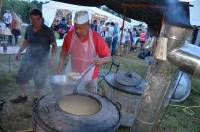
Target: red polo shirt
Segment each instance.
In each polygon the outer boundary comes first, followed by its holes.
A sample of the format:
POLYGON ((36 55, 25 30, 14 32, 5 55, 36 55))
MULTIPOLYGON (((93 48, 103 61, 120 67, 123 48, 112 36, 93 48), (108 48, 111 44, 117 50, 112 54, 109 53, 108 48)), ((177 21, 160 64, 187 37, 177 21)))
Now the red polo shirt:
MULTIPOLYGON (((109 48, 104 40, 96 31, 92 31, 92 36, 95 48, 96 54, 101 58, 110 56, 110 52, 109 48)), ((62 47, 62 48, 64 52, 68 52, 68 50, 69 50, 72 38, 72 37, 74 30, 70 31, 69 31, 65 37, 64 40, 62 47)), ((96 66, 94 71, 93 78, 94 79, 98 77, 99 70, 98 66, 96 66)), ((85 38, 85 41, 89 39, 89 32, 85 38)), ((76 63, 79 65, 79 62, 76 63)))

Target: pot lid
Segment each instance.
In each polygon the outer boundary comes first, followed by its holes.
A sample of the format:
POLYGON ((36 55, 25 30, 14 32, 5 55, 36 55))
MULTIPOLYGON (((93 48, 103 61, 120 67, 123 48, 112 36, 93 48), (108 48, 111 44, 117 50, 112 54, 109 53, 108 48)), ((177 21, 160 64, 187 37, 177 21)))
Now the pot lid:
POLYGON ((110 73, 106 75, 105 80, 108 85, 113 88, 119 90, 123 92, 125 92, 130 94, 139 95, 143 94, 144 91, 145 83, 144 79, 141 78, 141 83, 139 85, 135 86, 129 86, 123 85, 117 82, 116 79, 116 73, 110 73))
POLYGON ((126 86, 134 87, 139 85, 141 83, 142 79, 137 73, 131 72, 125 72, 121 73, 116 73, 115 76, 116 81, 120 84, 126 86))

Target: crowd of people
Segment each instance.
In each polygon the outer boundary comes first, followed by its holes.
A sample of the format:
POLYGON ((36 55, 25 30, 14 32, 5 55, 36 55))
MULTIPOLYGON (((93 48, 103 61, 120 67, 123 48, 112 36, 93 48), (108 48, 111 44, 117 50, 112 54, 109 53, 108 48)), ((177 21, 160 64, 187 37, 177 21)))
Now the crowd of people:
POLYGON ((1 34, 2 35, 4 35, 3 31, 11 32, 11 34, 9 34, 8 40, 8 44, 11 45, 17 45, 18 43, 18 39, 21 34, 21 27, 22 21, 19 15, 18 16, 15 12, 11 12, 11 10, 6 10, 4 14, 3 13, 3 17, 0 24, 1 34), (12 38, 14 37, 14 41, 15 40, 13 44, 12 38))
POLYGON ((147 38, 147 37, 146 33, 144 29, 139 29, 135 27, 132 29, 129 27, 119 28, 119 26, 117 22, 106 22, 105 24, 101 22, 98 25, 96 21, 93 23, 91 27, 95 27, 95 26, 93 26, 96 22, 96 28, 95 29, 91 28, 94 30, 97 29, 96 31, 104 38, 109 47, 111 51, 111 55, 120 55, 125 54, 125 55, 133 51, 138 47, 140 47, 141 51, 144 47, 145 42, 147 38))
MULTIPOLYGON (((117 22, 108 21, 106 22, 103 20, 93 20, 93 21, 90 25, 91 29, 97 32, 103 37, 107 44, 110 49, 111 53, 112 56, 117 55, 127 54, 131 52, 134 52, 137 47, 138 47, 143 50, 145 42, 147 38, 147 37, 146 33, 144 29, 138 28, 135 27, 131 29, 132 28, 124 27, 123 34, 121 37, 122 27, 120 29, 119 26, 117 22)), ((53 30, 59 33, 59 39, 63 39, 64 35, 68 33, 68 31, 72 30, 73 29, 73 25, 67 20, 63 17, 60 21, 58 20, 54 20, 52 27, 53 30)))

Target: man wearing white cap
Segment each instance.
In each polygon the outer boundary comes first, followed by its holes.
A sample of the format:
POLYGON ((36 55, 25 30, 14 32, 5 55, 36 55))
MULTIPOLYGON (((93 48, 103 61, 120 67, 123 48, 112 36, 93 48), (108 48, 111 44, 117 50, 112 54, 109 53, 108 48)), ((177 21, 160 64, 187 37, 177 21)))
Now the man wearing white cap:
POLYGON ((101 64, 108 63, 111 59, 110 55, 111 57, 110 51, 106 43, 102 37, 97 32, 90 29, 89 16, 87 11, 79 11, 75 13, 74 24, 74 28, 71 32, 70 30, 66 36, 65 35, 64 41, 62 46, 62 50, 60 54, 60 62, 57 68, 57 74, 60 74, 62 70, 64 65, 64 61, 67 55, 71 55, 70 63, 69 61, 67 65, 68 65, 70 64, 71 68, 71 72, 77 72, 81 74, 81 73, 85 72, 87 68, 93 65, 94 65, 94 69, 89 71, 91 72, 92 71, 91 77, 87 77, 90 78, 88 82, 90 89, 89 87, 90 92, 97 92, 97 79, 99 70, 98 66, 101 64))

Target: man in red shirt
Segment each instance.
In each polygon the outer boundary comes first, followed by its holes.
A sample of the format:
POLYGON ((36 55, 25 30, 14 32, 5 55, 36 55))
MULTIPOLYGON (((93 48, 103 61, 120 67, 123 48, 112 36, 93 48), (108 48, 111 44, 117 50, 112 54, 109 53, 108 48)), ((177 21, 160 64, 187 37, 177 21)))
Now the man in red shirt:
POLYGON ((71 32, 70 30, 64 39, 64 40, 61 53, 60 54, 60 60, 59 64, 57 68, 57 74, 60 74, 63 68, 65 58, 69 55, 71 56, 67 65, 71 64, 69 69, 68 67, 68 72, 77 72, 81 74, 81 73, 85 72, 87 68, 93 65, 94 65, 94 68, 89 71, 92 73, 90 77, 87 77, 89 81, 88 82, 90 88, 90 92, 97 92, 97 80, 99 69, 98 65, 102 64, 107 63, 111 61, 111 56, 110 51, 107 45, 104 40, 97 32, 90 29, 89 16, 87 11, 79 11, 75 13, 74 24, 74 28, 71 32))

